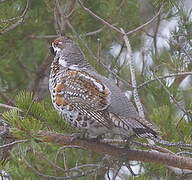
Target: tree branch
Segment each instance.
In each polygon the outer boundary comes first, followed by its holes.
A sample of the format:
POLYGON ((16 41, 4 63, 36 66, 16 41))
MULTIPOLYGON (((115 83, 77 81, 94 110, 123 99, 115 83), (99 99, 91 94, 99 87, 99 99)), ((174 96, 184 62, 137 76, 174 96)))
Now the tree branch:
POLYGON ((122 148, 117 147, 99 142, 91 140, 89 140, 73 139, 73 136, 68 136, 61 134, 52 132, 42 131, 41 131, 38 136, 39 137, 41 142, 46 142, 65 146, 68 145, 73 145, 78 146, 82 148, 102 155, 109 155, 119 159, 135 160, 145 162, 149 162, 161 164, 169 166, 171 166, 183 169, 187 169, 192 170, 192 158, 184 157, 173 154, 147 150, 133 150, 122 148))
MULTIPOLYGON (((70 135, 66 135, 54 132, 46 131, 41 131, 34 137, 38 140, 36 142, 49 143, 60 145, 65 147, 66 146, 77 146, 85 150, 91 151, 97 153, 101 155, 109 155, 113 157, 114 158, 126 160, 134 160, 138 161, 155 163, 178 168, 192 170, 192 158, 180 156, 173 153, 166 153, 166 151, 162 152, 155 151, 149 150, 133 150, 126 148, 122 148, 104 143, 95 140, 87 139, 74 139, 74 137, 70 135)), ((16 140, 12 133, 11 132, 11 128, 7 127, 8 129, 8 133, 2 136, 2 138, 13 139, 14 141, 16 140)), ((19 143, 26 142, 26 140, 22 140, 7 144, 9 145, 13 145, 19 143)), ((0 133, 4 128, 5 127, 1 126, 0 125, 0 133)), ((6 145, 3 146, 7 147, 6 145)))
POLYGON ((161 6, 159 10, 155 16, 150 19, 150 20, 136 28, 132 30, 127 32, 126 35, 129 35, 136 32, 141 30, 145 27, 147 26, 155 20, 160 14, 163 6, 161 6))
POLYGON ((22 110, 16 107, 12 106, 6 104, 0 103, 0 107, 6 108, 9 109, 14 109, 19 111, 23 111, 22 110))
MULTIPOLYGON (((78 0, 79 3, 82 8, 89 14, 94 17, 98 20, 103 24, 107 26, 111 29, 112 29, 121 34, 124 35, 124 34, 119 28, 116 27, 111 24, 97 15, 89 9, 83 5, 84 4, 80 1, 82 0, 78 0)), ((160 14, 163 6, 161 6, 157 14, 148 21, 145 23, 134 29, 129 31, 126 33, 125 34, 127 35, 129 35, 136 32, 141 30, 145 27, 147 26, 155 20, 160 14)))
POLYGON ((129 57, 130 68, 131 78, 132 85, 133 89, 133 93, 134 99, 137 107, 138 113, 139 111, 139 116, 141 117, 144 122, 145 120, 145 116, 142 104, 141 103, 139 95, 137 89, 136 75, 135 68, 135 64, 133 60, 132 54, 132 50, 127 36, 124 30, 121 28, 122 33, 124 34, 123 37, 123 38, 125 42, 125 44, 127 48, 127 53, 129 57))
POLYGON ((93 173, 94 172, 95 172, 101 168, 102 167, 97 167, 93 169, 87 170, 86 172, 82 172, 76 175, 72 176, 66 176, 60 177, 62 176, 57 176, 47 175, 42 173, 37 169, 30 164, 27 160, 23 158, 24 159, 22 159, 25 164, 36 174, 41 177, 48 179, 54 179, 58 180, 59 179, 64 180, 68 180, 75 179, 86 176, 93 173))
POLYGON ((19 20, 11 25, 7 28, 3 30, 0 31, 0 35, 5 33, 16 28, 17 26, 24 22, 25 17, 29 9, 31 4, 31 0, 27 0, 26 6, 21 15, 18 17, 6 20, 4 21, 11 21, 16 19, 20 19, 19 20))
POLYGON ((92 16, 96 18, 98 20, 103 24, 109 27, 119 33, 122 34, 121 30, 109 23, 94 13, 89 9, 83 5, 83 3, 79 0, 78 1, 79 3, 82 8, 92 16))
POLYGON ((159 79, 165 79, 170 77, 174 77, 179 78, 177 77, 183 76, 192 75, 192 72, 177 72, 179 73, 175 73, 163 76, 160 76, 157 78, 152 79, 145 82, 137 86, 139 87, 136 88, 140 89, 138 88, 142 88, 150 83, 151 83, 158 80, 159 79))

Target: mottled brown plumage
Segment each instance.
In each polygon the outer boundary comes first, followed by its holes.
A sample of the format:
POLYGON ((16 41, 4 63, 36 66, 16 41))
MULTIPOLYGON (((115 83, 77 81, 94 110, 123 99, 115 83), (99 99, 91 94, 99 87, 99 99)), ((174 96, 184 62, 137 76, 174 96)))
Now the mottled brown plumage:
POLYGON ((60 37, 52 42, 52 51, 55 56, 51 66, 51 70, 49 83, 49 87, 53 104, 55 108, 64 118, 66 120, 76 127, 87 131, 90 137, 96 137, 102 135, 119 135, 124 138, 127 138, 132 135, 137 135, 141 137, 157 137, 157 134, 152 125, 148 122, 141 122, 137 112, 133 104, 132 104, 115 84, 105 77, 99 74, 87 63, 83 54, 78 46, 70 39, 66 37, 60 37))

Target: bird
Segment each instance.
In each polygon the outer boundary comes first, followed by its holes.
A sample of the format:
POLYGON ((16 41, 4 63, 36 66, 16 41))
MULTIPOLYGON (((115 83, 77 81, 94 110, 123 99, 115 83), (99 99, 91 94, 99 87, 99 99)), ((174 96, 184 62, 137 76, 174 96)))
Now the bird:
POLYGON ((51 66, 49 81, 49 89, 51 96, 52 103, 54 107, 64 119, 65 121, 69 122, 72 126, 81 130, 85 133, 87 133, 89 138, 106 137, 120 137, 127 140, 129 137, 134 136, 145 138, 158 138, 158 133, 155 127, 148 121, 142 121, 134 105, 125 95, 117 85, 110 79, 100 74, 91 66, 90 66, 78 44, 73 40, 66 36, 61 36, 51 42, 50 50, 54 57, 51 66))

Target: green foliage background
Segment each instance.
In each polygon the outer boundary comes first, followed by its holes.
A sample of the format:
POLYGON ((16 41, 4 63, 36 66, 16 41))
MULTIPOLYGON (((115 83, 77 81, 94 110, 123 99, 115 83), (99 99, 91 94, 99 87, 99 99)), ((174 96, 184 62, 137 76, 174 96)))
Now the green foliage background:
MULTIPOLYGON (((92 164, 101 162, 102 157, 82 150, 68 150, 52 144, 37 143, 36 135, 39 130, 48 130, 63 133, 71 133, 78 132, 63 120, 52 107, 49 95, 47 95, 39 102, 34 100, 31 87, 34 82, 40 67, 49 55, 48 49, 53 38, 42 38, 47 35, 56 35, 54 24, 54 18, 53 14, 55 5, 55 1, 47 0, 36 0, 32 1, 31 5, 23 22, 14 29, 4 33, 4 31, 16 22, 21 14, 26 5, 26 1, 22 0, 8 0, 0 4, 0 103, 13 105, 22 111, 17 111, 16 109, 8 110, 0 107, 1 116, 13 128, 15 136, 20 139, 28 139, 29 141, 23 144, 18 144, 11 149, 9 157, 1 164, 1 168, 11 175, 12 179, 40 179, 42 178, 32 171, 28 163, 45 174, 56 176, 66 176, 66 173, 54 168, 48 161, 52 161, 62 168, 66 168, 64 161, 68 162, 66 167, 71 168, 81 164, 92 164)), ((191 97, 192 89, 182 90, 179 87, 181 81, 181 77, 173 83, 168 89, 173 96, 179 101, 185 101, 188 121, 178 118, 177 113, 178 109, 170 100, 170 96, 166 92, 162 85, 156 81, 138 90, 147 112, 149 119, 159 126, 162 133, 162 137, 170 141, 183 141, 187 143, 191 143, 192 131, 192 101, 191 97)), ((95 59, 86 47, 85 42, 95 55, 98 56, 98 48, 101 48, 99 56, 103 59, 107 60, 102 62, 106 64, 114 58, 107 54, 112 43, 116 41, 122 43, 122 39, 120 35, 109 28, 104 26, 97 20, 84 11, 77 3, 75 6, 73 14, 68 18, 74 30, 67 26, 64 33, 72 37, 78 42, 90 63, 102 74, 108 75, 108 72, 95 59), (85 34, 99 29, 104 28, 101 32, 91 36, 85 34)), ((178 3, 170 1, 169 5, 164 10, 172 16, 176 16, 180 19, 178 29, 172 32, 174 36, 169 39, 170 49, 166 49, 161 53, 153 53, 153 57, 154 64, 152 69, 158 77, 162 74, 165 67, 172 73, 187 71, 191 71, 191 65, 181 69, 184 62, 184 57, 182 51, 183 44, 188 46, 184 49, 191 55, 192 43, 191 44, 192 35, 189 33, 192 28, 192 23, 189 17, 192 14, 187 14, 179 9, 175 15, 172 11, 172 7, 178 3), (182 46, 179 40, 181 33, 185 34, 182 46)), ((141 3, 137 0, 127 0, 123 1, 111 0, 109 1, 98 0, 94 1, 84 1, 84 5, 101 17, 111 23, 128 31, 133 29, 144 23, 144 19, 140 13, 141 3)), ((178 179, 175 175, 164 167, 156 165, 145 164, 145 173, 133 179, 141 180, 161 177, 171 179, 178 179)), ((142 31, 130 35, 129 38, 133 51, 138 50, 143 46, 142 31)), ((129 68, 123 68, 117 74, 130 83, 129 68)), ((95 177, 102 180, 106 171, 97 171, 94 175, 90 175, 78 179, 90 179, 95 177)), ((151 13, 157 10, 162 1, 147 1, 151 7, 151 13)), ((150 78, 142 74, 137 72, 137 81, 139 85, 150 78)), ((70 1, 64 0, 60 2, 65 5, 70 1)), ((166 82, 162 79, 162 83, 166 86, 166 82)), ((130 176, 126 179, 132 179, 130 176)))

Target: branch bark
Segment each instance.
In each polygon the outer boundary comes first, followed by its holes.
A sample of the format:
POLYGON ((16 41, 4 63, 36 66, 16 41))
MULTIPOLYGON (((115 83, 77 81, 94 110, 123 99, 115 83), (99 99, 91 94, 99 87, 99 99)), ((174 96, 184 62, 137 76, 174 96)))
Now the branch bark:
POLYGON ((138 89, 142 88, 147 85, 153 82, 158 80, 159 79, 165 79, 171 77, 179 78, 180 76, 184 77, 182 78, 183 80, 186 76, 191 75, 192 75, 192 72, 177 72, 179 73, 175 73, 163 76, 159 76, 158 78, 154 78, 144 82, 145 83, 143 83, 137 86, 139 87, 137 87, 138 89))
POLYGON ((139 116, 143 119, 141 120, 145 121, 145 116, 143 107, 141 103, 139 95, 137 89, 136 75, 135 68, 135 64, 133 60, 132 54, 132 50, 127 36, 124 30, 121 28, 122 33, 124 34, 123 37, 123 38, 125 42, 125 44, 127 48, 127 53, 129 57, 130 68, 131 78, 132 85, 133 89, 133 94, 137 109, 139 113, 139 116))
POLYGON ((88 140, 74 139, 73 141, 73 136, 68 136, 61 134, 52 132, 42 131, 41 131, 38 136, 39 137, 41 142, 46 142, 65 146, 68 145, 73 145, 81 147, 81 148, 103 155, 107 154, 114 157, 115 158, 121 159, 123 158, 129 160, 135 160, 145 162, 149 162, 161 164, 168 166, 171 166, 183 169, 187 169, 192 170, 192 158, 184 157, 169 153, 166 153, 148 150, 131 150, 129 149, 116 147, 108 144, 103 143, 96 141, 88 140))
POLYGON ((122 32, 119 28, 114 26, 108 22, 97 15, 89 9, 83 5, 84 4, 80 1, 82 0, 78 0, 79 3, 82 8, 89 14, 98 20, 103 24, 107 26, 111 29, 123 35, 125 35, 123 34, 129 35, 142 30, 143 28, 147 26, 155 20, 156 20, 156 19, 160 14, 162 10, 162 7, 164 6, 161 6, 157 14, 153 17, 147 22, 134 29, 129 31, 125 33, 122 32))
MULTIPOLYGON (((192 170, 192 158, 181 156, 178 155, 170 152, 170 153, 154 151, 150 150, 136 150, 124 148, 122 148, 97 141, 85 139, 74 139, 74 137, 70 135, 66 135, 54 132, 46 131, 40 131, 36 136, 38 142, 55 144, 63 146, 77 146, 85 150, 91 151, 97 153, 101 155, 106 155, 106 154, 118 159, 131 160, 154 163, 160 164, 168 166, 176 167, 176 168, 192 170)), ((14 136, 13 136, 11 132, 11 128, 7 127, 7 132, 9 132, 5 134, 1 137, 3 138, 11 140, 12 138, 11 145, 13 145, 21 142, 25 142, 28 140, 16 140, 14 136), (18 142, 16 143, 12 142, 14 141, 18 142)), ((4 130, 5 127, 1 126, 0 127, 0 132, 4 130)), ((5 146, 6 148, 6 145, 2 145, 5 146)))

